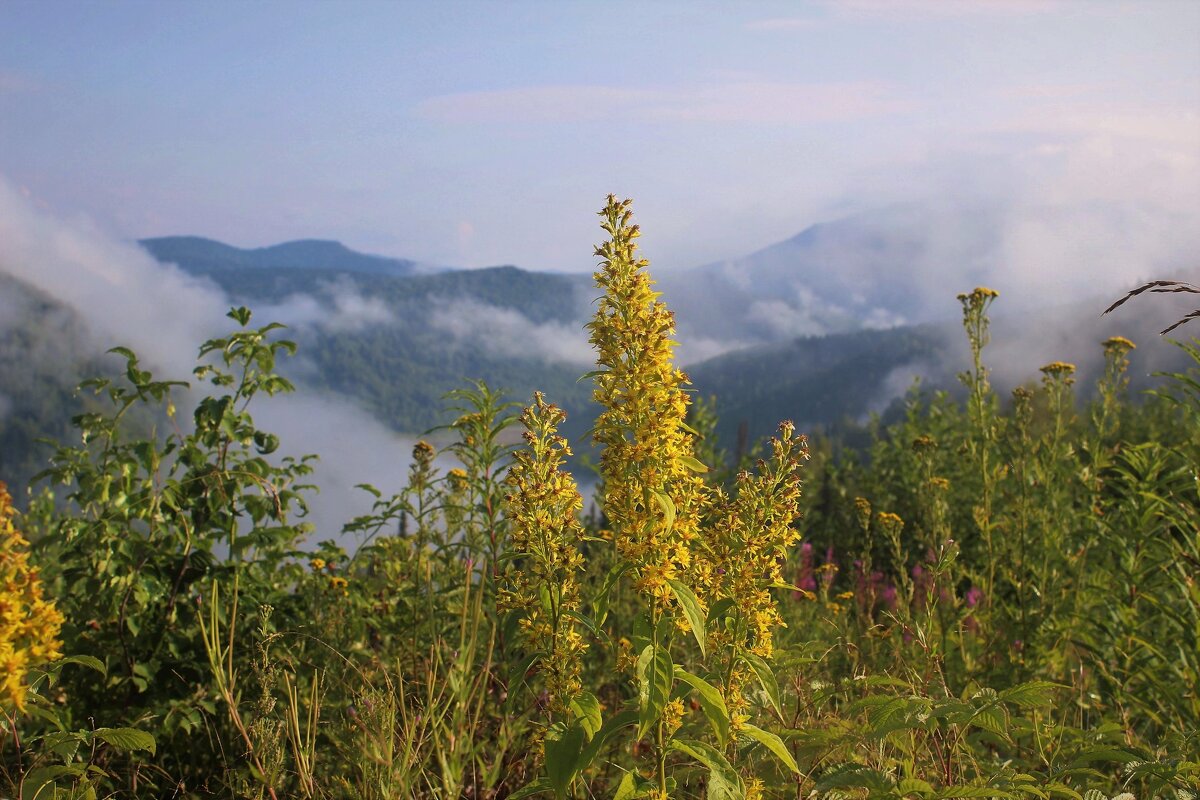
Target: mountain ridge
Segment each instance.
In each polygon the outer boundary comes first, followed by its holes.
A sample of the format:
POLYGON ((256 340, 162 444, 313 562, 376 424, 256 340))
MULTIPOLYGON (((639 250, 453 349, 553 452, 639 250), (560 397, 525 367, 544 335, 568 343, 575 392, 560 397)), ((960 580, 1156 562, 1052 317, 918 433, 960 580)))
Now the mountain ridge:
POLYGON ((329 269, 341 271, 402 276, 432 272, 440 269, 417 261, 362 253, 348 247, 339 241, 322 239, 299 239, 257 248, 240 248, 217 240, 195 235, 179 235, 139 239, 138 244, 161 262, 173 263, 191 272, 204 273, 225 269, 290 269, 294 270, 329 269))

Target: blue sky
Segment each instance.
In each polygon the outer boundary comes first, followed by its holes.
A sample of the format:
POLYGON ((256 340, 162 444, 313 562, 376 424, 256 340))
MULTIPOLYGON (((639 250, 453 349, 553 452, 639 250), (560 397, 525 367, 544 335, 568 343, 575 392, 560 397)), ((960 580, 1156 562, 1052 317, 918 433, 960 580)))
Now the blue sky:
MULTIPOLYGON (((599 234, 594 214, 608 192, 634 197, 648 255, 659 265, 687 266, 741 255, 792 235, 813 222, 896 203, 951 199, 1000 205, 1030 217, 1049 207, 1075 220, 1100 208, 1102 218, 1168 220, 1181 248, 1198 242, 1200 203, 1200 2, 1057 2, 1053 0, 848 0, 844 2, 98 3, 8 0, 0 6, 0 177, 41 207, 126 238, 193 232, 249 247, 297 238, 337 238, 358 249, 456 266, 516 263, 530 268, 588 270, 599 234)), ((1149 224, 1122 247, 1151 247, 1162 227, 1149 224)))

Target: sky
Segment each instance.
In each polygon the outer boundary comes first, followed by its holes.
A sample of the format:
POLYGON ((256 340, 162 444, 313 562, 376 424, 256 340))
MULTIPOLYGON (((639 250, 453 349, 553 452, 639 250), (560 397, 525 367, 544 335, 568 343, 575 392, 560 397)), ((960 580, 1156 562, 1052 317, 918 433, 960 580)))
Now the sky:
MULTIPOLYGON (((1021 205, 1026 218, 1073 220, 1097 210, 1120 226, 1152 218, 1173 230, 1200 230, 1200 2, 1057 2, 1050 0, 847 0, 840 2, 203 2, 70 2, 7 0, 0 4, 0 176, 41 210, 78 219, 117 239, 194 233, 250 248, 298 238, 337 239, 356 249, 444 265, 471 267, 511 263, 534 269, 591 270, 600 233, 595 214, 609 192, 634 198, 645 251, 657 266, 684 267, 737 257, 794 235, 812 223, 899 203, 932 201, 1021 205)), ((1138 242, 1157 236, 1157 227, 1143 226, 1138 242)))

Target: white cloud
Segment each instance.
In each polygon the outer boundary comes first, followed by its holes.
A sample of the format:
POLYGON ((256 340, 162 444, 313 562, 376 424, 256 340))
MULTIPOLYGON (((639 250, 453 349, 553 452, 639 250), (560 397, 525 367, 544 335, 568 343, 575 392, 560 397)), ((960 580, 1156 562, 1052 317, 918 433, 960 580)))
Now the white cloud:
POLYGON ((430 313, 430 324, 434 329, 445 332, 461 344, 479 348, 494 355, 509 357, 531 357, 553 362, 582 365, 594 362, 594 355, 582 322, 567 324, 556 322, 535 323, 517 311, 473 301, 443 298, 434 301, 430 313))
MULTIPOLYGON (((0 270, 69 305, 89 327, 97 353, 117 344, 129 346, 164 379, 190 375, 201 341, 229 330, 235 324, 223 316, 232 303, 218 288, 154 260, 141 247, 110 238, 86 220, 63 220, 38 210, 0 177, 0 270)), ((333 397, 317 397, 302 390, 296 395, 262 398, 251 409, 259 426, 280 436, 283 452, 294 455, 316 452, 321 458, 313 480, 323 491, 311 499, 318 538, 337 537, 342 523, 370 508, 370 498, 352 487, 367 481, 387 492, 398 490, 408 466, 412 440, 394 433, 352 403, 333 397)), ((294 297, 275 309, 293 314, 293 321, 321 326, 375 324, 390 320, 390 312, 378 302, 333 283, 325 289, 334 310, 312 298, 294 297)), ((0 295, 0 328, 9 321, 6 317, 20 309, 0 295)), ((256 322, 271 319, 269 311, 256 315, 256 322)), ((188 397, 195 399, 199 386, 188 397)))
POLYGON ((289 295, 277 304, 259 306, 255 312, 263 319, 277 320, 293 328, 315 328, 328 332, 359 331, 367 327, 394 323, 396 319, 391 309, 380 298, 366 297, 348 280, 323 283, 317 295, 305 294, 289 295))

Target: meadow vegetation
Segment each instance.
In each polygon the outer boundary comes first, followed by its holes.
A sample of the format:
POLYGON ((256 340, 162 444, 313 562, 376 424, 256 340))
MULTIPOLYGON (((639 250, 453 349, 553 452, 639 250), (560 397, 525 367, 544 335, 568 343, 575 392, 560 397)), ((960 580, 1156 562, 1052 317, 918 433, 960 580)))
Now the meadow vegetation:
MULTIPOLYGON (((450 470, 427 442, 415 445, 408 483, 393 495, 372 487, 374 511, 347 524, 342 546, 306 525, 312 459, 278 458, 279 440, 253 422, 258 399, 292 389, 275 364, 294 349, 275 326, 254 327, 249 310, 233 310, 234 332, 203 344, 192 384, 204 388, 186 420, 174 407, 182 385, 154 377, 125 349, 126 374, 85 384, 101 403, 76 419, 77 441, 59 448, 40 486, 23 516, 0 494, 0 795, 25 798, 151 797, 354 798, 987 798, 1195 798, 1200 774, 1200 380, 1195 373, 1166 376, 1160 391, 1135 404, 1127 395, 1128 339, 1100 341, 1108 366, 1097 387, 1078 398, 1071 364, 1045 364, 1039 379, 999 398, 987 372, 988 312, 997 294, 983 286, 959 296, 972 358, 961 375, 966 397, 911 395, 902 421, 873 427, 871 446, 861 453, 806 439, 784 420, 775 438, 737 464, 715 447, 713 406, 694 401, 673 358, 673 320, 638 255, 629 204, 611 198, 600 216, 607 239, 597 250, 599 299, 589 329, 598 367, 587 376, 601 411, 588 435, 599 447, 597 503, 588 505, 566 466, 572 444, 559 433, 566 414, 539 392, 522 411, 482 383, 451 393, 450 470), (160 431, 131 436, 125 422, 147 407, 159 409, 160 431)), ((1182 345, 1199 366, 1200 346, 1182 345)))

